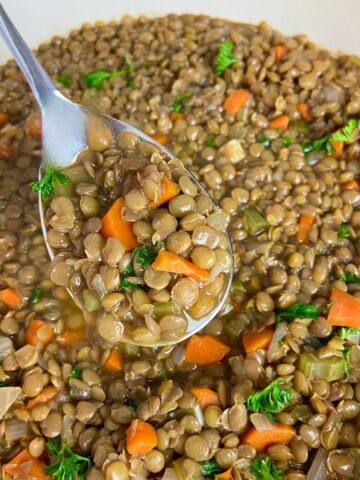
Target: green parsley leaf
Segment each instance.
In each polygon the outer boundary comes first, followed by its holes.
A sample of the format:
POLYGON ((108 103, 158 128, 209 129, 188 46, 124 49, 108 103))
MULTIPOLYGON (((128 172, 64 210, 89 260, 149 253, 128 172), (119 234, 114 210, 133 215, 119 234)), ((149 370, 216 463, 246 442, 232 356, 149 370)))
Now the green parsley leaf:
POLYGON ((341 141, 347 143, 353 143, 356 139, 356 132, 358 125, 358 119, 349 119, 347 123, 344 127, 340 129, 335 132, 309 143, 304 143, 303 148, 304 152, 307 153, 316 150, 325 150, 329 153, 333 152, 334 148, 331 144, 332 141, 341 141))
POLYGON ((173 112, 177 112, 178 113, 183 111, 184 109, 184 100, 185 100, 193 95, 191 92, 184 92, 186 93, 176 95, 174 103, 173 103, 171 108, 173 112))
POLYGON ((135 85, 134 79, 129 77, 130 78, 127 78, 126 82, 126 86, 131 89, 134 89, 135 85))
POLYGON ((74 367, 71 371, 70 374, 70 378, 74 378, 77 379, 81 376, 82 370, 82 369, 78 367, 74 367))
POLYGON ((356 275, 352 272, 348 272, 348 271, 338 277, 338 279, 346 283, 346 284, 355 283, 360 283, 360 277, 356 275))
POLYGON ((132 252, 132 257, 136 262, 138 264, 144 269, 148 268, 150 265, 155 259, 158 253, 156 248, 151 246, 139 246, 134 248, 132 252))
POLYGON ((246 408, 249 412, 258 413, 276 413, 285 409, 288 405, 292 396, 292 392, 289 383, 285 381, 282 377, 279 377, 262 390, 249 395, 245 402, 246 408))
POLYGON ((128 73, 132 73, 136 70, 135 69, 134 65, 131 59, 127 53, 125 53, 124 60, 125 58, 125 62, 128 68, 128 73))
POLYGON ((321 314, 318 308, 312 305, 306 305, 301 303, 297 303, 292 305, 287 308, 278 310, 277 315, 277 321, 288 320, 292 320, 296 318, 306 318, 315 319, 321 314))
POLYGON ((56 82, 67 88, 69 88, 73 85, 72 84, 73 79, 71 74, 68 74, 64 75, 60 75, 56 77, 56 82))
POLYGON ((92 462, 90 458, 82 456, 76 453, 59 437, 47 441, 46 446, 48 450, 54 458, 55 462, 49 465, 45 468, 45 474, 60 480, 73 480, 78 479, 85 480, 87 474, 92 465, 92 462))
POLYGON ((346 340, 347 338, 348 337, 353 335, 355 336, 359 336, 360 334, 360 329, 356 328, 348 327, 341 327, 339 330, 338 335, 342 340, 346 340))
POLYGON ((338 238, 349 238, 350 236, 350 230, 348 225, 344 224, 342 224, 339 229, 338 234, 338 238))
POLYGON ((42 298, 44 294, 43 289, 40 287, 32 287, 31 292, 30 302, 33 304, 35 304, 39 302, 42 298))
POLYGON ((271 139, 265 136, 266 137, 263 137, 260 141, 261 144, 266 148, 270 146, 271 144, 271 139))
POLYGON ((250 465, 250 469, 251 473, 255 476, 256 480, 285 480, 285 474, 283 469, 277 467, 268 456, 263 456, 261 457, 257 457, 252 461, 250 465))
POLYGON ((202 475, 206 476, 212 476, 220 473, 224 470, 219 466, 214 458, 212 458, 212 459, 201 462, 201 471, 202 475))
POLYGON ((238 61, 238 58, 233 55, 233 50, 234 46, 231 41, 224 41, 219 47, 218 53, 216 59, 215 72, 217 76, 221 76, 227 68, 228 68, 238 61))
POLYGON ((343 351, 344 367, 344 372, 346 376, 352 367, 352 366, 350 362, 350 358, 352 347, 345 347, 343 351))
POLYGON ((121 288, 128 289, 143 289, 143 286, 140 284, 133 283, 129 281, 128 280, 128 279, 123 277, 121 280, 120 284, 121 288))
POLYGON ((84 82, 87 87, 92 88, 101 89, 103 86, 105 80, 112 79, 121 76, 126 76, 134 72, 135 68, 133 63, 127 53, 124 57, 127 68, 121 69, 113 72, 109 72, 104 70, 99 70, 91 72, 86 74, 82 74, 82 78, 84 82))
POLYGON ((42 197, 46 198, 54 194, 55 190, 55 183, 65 184, 69 182, 69 177, 61 173, 60 169, 57 169, 50 165, 46 165, 44 175, 41 180, 31 183, 31 187, 34 192, 38 192, 41 191, 42 197))
POLYGON ((206 146, 214 148, 218 147, 217 146, 215 137, 211 136, 212 137, 208 137, 205 142, 206 146))

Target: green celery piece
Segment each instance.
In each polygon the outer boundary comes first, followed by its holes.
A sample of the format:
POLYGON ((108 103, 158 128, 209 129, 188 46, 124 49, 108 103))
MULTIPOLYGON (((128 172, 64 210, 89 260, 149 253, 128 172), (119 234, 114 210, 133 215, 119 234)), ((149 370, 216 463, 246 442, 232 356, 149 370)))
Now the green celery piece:
POLYGON ((277 413, 284 410, 288 405, 292 396, 292 392, 288 383, 283 378, 279 377, 268 385, 264 389, 249 395, 245 403, 248 412, 259 413, 277 413))
POLYGON ((154 314, 156 318, 156 319, 160 319, 168 315, 178 315, 179 313, 179 309, 175 303, 171 301, 167 302, 154 303, 154 314))
POLYGON ((242 216, 245 229, 250 235, 257 235, 263 232, 267 228, 267 224, 264 218, 255 208, 251 207, 247 207, 243 209, 242 216))
POLYGON ((345 369, 345 363, 343 358, 339 357, 335 357, 319 358, 314 352, 303 352, 300 356, 298 364, 298 368, 309 380, 318 379, 324 379, 329 382, 341 379, 343 377, 345 369))

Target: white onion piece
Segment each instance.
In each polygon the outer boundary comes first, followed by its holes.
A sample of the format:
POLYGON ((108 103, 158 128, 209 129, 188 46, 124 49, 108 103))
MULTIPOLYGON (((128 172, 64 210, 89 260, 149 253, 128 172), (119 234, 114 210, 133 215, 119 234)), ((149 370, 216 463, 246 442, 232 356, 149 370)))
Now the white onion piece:
POLYGON ((5 421, 5 437, 6 441, 10 442, 18 440, 22 440, 28 437, 30 432, 28 424, 16 418, 12 418, 5 421))
POLYGON ((272 340, 267 351, 267 360, 270 364, 275 358, 279 348, 279 343, 288 333, 288 327, 287 322, 281 322, 276 329, 272 338, 272 340))
POLYGON ((250 420, 253 425, 256 429, 257 431, 261 432, 266 431, 270 431, 275 429, 275 423, 271 421, 267 415, 259 413, 254 413, 250 415, 250 420))
POLYGON ((0 420, 3 416, 11 406, 17 399, 23 390, 19 387, 1 387, 0 390, 0 420))
POLYGON ((13 343, 10 338, 2 336, 0 336, 0 359, 2 359, 9 354, 14 351, 13 343))
POLYGON ((327 480, 327 470, 326 463, 329 452, 325 448, 320 448, 317 452, 314 458, 310 468, 307 474, 307 480, 327 480))
POLYGON ((174 469, 172 468, 166 468, 166 469, 162 478, 162 480, 178 480, 174 469))
POLYGON ((172 355, 172 359, 173 363, 177 366, 180 366, 184 364, 185 360, 185 346, 180 344, 175 347, 173 352, 172 355))

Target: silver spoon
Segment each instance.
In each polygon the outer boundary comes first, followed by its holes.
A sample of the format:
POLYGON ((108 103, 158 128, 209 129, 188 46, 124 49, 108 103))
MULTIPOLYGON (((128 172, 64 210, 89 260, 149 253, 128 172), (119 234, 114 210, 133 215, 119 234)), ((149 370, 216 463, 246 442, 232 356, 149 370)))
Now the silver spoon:
MULTIPOLYGON (((87 128, 89 112, 82 106, 72 102, 63 96, 40 64, 17 30, 0 2, 0 34, 13 55, 24 75, 41 109, 42 117, 42 146, 43 150, 42 165, 46 165, 51 158, 51 164, 59 168, 69 167, 73 163, 80 151, 87 147, 87 128)), ((200 319, 195 320, 186 313, 188 327, 184 336, 176 341, 169 341, 163 340, 147 346, 158 346, 169 345, 184 340, 206 326, 220 311, 225 301, 230 289, 233 273, 233 264, 231 269, 226 275, 226 285, 215 308, 208 314, 200 319)), ((104 115, 106 122, 111 128, 113 137, 122 132, 129 131, 135 133, 140 139, 153 144, 170 158, 175 158, 171 152, 139 130, 124 122, 104 115)), ((47 241, 47 233, 44 220, 44 212, 41 194, 39 192, 39 206, 42 229, 49 255, 53 259, 55 254, 47 241)), ((215 206, 214 200, 191 173, 187 170, 188 174, 200 190, 208 196, 215 206)), ((84 311, 80 300, 69 291, 70 294, 79 307, 84 311)), ((124 335, 124 342, 139 344, 139 343, 124 335)), ((230 254, 233 253, 231 240, 228 234, 230 254)), ((84 312, 86 318, 91 320, 89 312, 84 312)), ((40 167, 40 178, 43 172, 40 167)))

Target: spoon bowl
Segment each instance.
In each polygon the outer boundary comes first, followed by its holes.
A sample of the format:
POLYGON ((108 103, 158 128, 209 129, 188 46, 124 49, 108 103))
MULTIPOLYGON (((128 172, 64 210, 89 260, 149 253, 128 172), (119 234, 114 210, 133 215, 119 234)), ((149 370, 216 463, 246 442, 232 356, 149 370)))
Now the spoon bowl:
MULTIPOLYGON (((42 177, 43 167, 48 164, 60 169, 67 168, 75 162, 79 153, 88 147, 88 126, 89 116, 94 114, 82 106, 72 102, 61 94, 22 38, 0 3, 0 34, 8 46, 27 80, 41 109, 42 117, 42 144, 43 150, 42 165, 39 172, 39 178, 42 177)), ((123 335, 123 342, 154 347, 174 344, 184 340, 206 326, 220 311, 229 293, 233 274, 233 261, 230 269, 225 275, 225 286, 214 309, 206 315, 199 319, 194 319, 185 310, 184 314, 188 323, 187 330, 183 336, 175 340, 162 340, 149 344, 143 344, 135 341, 127 335, 123 335)), ((101 119, 110 128, 113 138, 123 132, 131 132, 137 135, 141 141, 152 143, 165 156, 169 159, 177 158, 166 148, 130 124, 102 114, 101 119)), ((44 214, 45 210, 42 195, 39 191, 39 205, 41 226, 50 258, 53 260, 56 254, 48 243, 46 223, 44 214)), ((87 321, 93 322, 92 315, 86 311, 79 297, 68 290, 75 303, 81 308, 87 321)), ((214 206, 217 205, 207 191, 189 171, 184 169, 196 185, 199 191, 210 198, 214 206)), ((233 259, 232 242, 227 232, 229 251, 233 259)))

